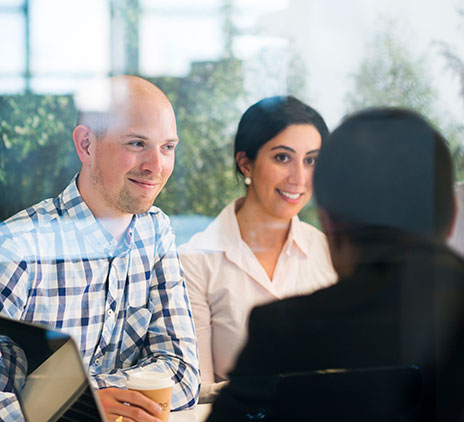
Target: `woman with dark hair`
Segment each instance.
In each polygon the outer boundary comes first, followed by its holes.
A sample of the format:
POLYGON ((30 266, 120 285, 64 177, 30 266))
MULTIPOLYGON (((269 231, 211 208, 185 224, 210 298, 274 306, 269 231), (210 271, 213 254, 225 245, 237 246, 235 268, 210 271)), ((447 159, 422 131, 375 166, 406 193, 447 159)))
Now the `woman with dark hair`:
POLYGON ((202 383, 200 401, 207 401, 217 388, 217 383, 226 380, 228 371, 232 368, 236 357, 246 339, 248 314, 254 306, 291 296, 309 293, 332 284, 337 280, 331 264, 325 237, 318 229, 299 220, 297 215, 311 197, 313 189, 312 178, 319 151, 328 133, 327 125, 317 111, 291 96, 278 96, 264 99, 250 107, 241 118, 235 141, 236 171, 243 176, 247 191, 245 196, 228 205, 205 231, 197 234, 186 244, 179 248, 192 308, 199 346, 202 383))

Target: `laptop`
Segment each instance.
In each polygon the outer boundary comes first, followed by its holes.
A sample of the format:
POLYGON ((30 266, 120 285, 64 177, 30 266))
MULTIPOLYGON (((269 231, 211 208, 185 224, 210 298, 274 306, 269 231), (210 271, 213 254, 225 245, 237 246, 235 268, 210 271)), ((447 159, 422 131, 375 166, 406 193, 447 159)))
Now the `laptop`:
POLYGON ((14 379, 8 380, 14 385, 26 422, 106 422, 100 402, 90 383, 78 349, 72 338, 67 334, 36 324, 11 319, 0 315, 0 352, 4 364, 7 369, 10 361, 14 361, 12 368, 21 368, 14 374, 10 371, 9 376, 14 379))

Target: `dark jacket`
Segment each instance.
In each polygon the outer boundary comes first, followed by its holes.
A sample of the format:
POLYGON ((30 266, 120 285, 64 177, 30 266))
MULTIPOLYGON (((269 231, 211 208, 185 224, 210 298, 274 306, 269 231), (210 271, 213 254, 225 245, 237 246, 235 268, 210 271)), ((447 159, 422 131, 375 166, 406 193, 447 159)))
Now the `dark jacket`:
MULTIPOLYGON (((310 295, 292 298, 255 308, 250 316, 249 339, 232 372, 230 387, 223 392, 214 406, 211 421, 219 421, 229 405, 240 395, 239 381, 244 376, 256 376, 274 373, 333 368, 352 368, 415 364, 420 367, 423 377, 423 394, 419 405, 407 420, 422 421, 448 420, 455 421, 464 416, 464 341, 464 262, 447 248, 423 239, 393 239, 371 242, 361 249, 361 259, 352 276, 340 280, 338 284, 310 295)), ((307 406, 311 406, 312 397, 308 397, 307 406)))

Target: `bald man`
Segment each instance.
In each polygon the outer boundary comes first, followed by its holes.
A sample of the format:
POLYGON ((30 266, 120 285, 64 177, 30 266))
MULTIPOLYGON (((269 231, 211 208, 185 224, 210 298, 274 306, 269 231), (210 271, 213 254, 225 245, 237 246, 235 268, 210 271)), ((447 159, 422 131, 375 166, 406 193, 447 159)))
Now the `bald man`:
POLYGON ((175 117, 170 101, 161 90, 146 80, 131 76, 119 76, 106 81, 104 90, 92 90, 101 96, 89 106, 88 95, 78 100, 83 104, 73 136, 75 148, 82 164, 80 172, 57 198, 45 200, 11 217, 0 226, 0 312, 12 318, 42 323, 72 335, 80 348, 86 366, 98 392, 108 421, 123 420, 141 422, 157 422, 161 414, 160 406, 142 395, 125 389, 128 374, 141 370, 168 374, 174 381, 171 409, 176 410, 192 407, 196 402, 199 386, 198 355, 189 303, 168 217, 152 204, 173 171, 176 145, 178 141, 175 117))

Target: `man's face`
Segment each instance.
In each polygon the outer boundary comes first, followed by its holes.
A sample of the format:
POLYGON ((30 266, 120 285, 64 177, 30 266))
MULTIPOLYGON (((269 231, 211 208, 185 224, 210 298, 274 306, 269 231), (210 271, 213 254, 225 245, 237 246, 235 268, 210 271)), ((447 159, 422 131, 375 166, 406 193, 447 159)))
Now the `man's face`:
POLYGON ((173 171, 175 156, 175 148, 178 142, 175 118, 172 108, 168 101, 153 100, 149 97, 143 96, 139 98, 130 98, 125 105, 119 107, 114 115, 109 128, 101 139, 93 139, 93 159, 91 167, 91 182, 98 200, 102 202, 101 207, 106 217, 115 217, 127 214, 139 214, 148 211, 173 171))

